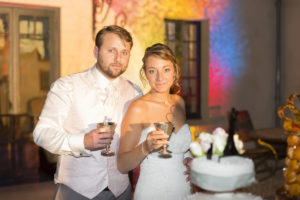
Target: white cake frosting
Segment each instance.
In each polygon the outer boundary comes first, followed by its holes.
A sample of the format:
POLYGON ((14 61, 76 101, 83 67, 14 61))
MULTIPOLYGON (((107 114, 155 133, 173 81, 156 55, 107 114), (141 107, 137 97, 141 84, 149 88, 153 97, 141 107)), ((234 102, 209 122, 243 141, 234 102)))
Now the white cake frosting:
POLYGON ((237 176, 242 174, 254 172, 254 165, 252 160, 247 158, 245 158, 238 156, 230 156, 221 158, 220 161, 215 157, 215 158, 211 160, 207 160, 206 157, 195 158, 192 164, 192 169, 196 171, 196 172, 214 175, 217 176, 237 176))
POLYGON ((198 186, 206 190, 222 192, 227 191, 232 191, 239 188, 247 186, 255 182, 254 164, 252 160, 244 157, 238 156, 229 156, 225 157, 222 157, 219 161, 215 156, 211 161, 204 157, 195 158, 192 163, 191 170, 191 181, 198 186))
POLYGON ((200 193, 196 193, 192 195, 191 195, 186 198, 186 200, 262 200, 262 198, 258 196, 253 195, 249 193, 229 193, 211 194, 200 193))

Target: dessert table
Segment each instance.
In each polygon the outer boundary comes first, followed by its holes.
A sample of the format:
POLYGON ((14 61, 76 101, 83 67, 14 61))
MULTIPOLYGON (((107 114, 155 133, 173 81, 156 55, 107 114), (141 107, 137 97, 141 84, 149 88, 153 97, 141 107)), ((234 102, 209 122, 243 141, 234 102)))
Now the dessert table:
POLYGON ((284 133, 284 129, 282 128, 275 127, 271 128, 267 128, 257 129, 250 132, 250 137, 254 139, 261 139, 264 141, 266 141, 272 143, 286 143, 287 138, 287 134, 284 133))

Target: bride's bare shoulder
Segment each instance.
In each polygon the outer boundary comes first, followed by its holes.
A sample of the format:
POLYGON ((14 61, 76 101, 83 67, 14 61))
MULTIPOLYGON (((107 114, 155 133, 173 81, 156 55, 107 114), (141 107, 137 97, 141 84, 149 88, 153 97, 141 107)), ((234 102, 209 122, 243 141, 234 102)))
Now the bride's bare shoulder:
POLYGON ((174 103, 178 105, 179 105, 184 108, 185 107, 185 103, 183 98, 180 96, 176 94, 173 94, 172 96, 174 100, 174 103))
POLYGON ((130 105, 128 110, 135 112, 143 112, 145 109, 145 101, 143 97, 143 96, 139 98, 134 100, 130 105))

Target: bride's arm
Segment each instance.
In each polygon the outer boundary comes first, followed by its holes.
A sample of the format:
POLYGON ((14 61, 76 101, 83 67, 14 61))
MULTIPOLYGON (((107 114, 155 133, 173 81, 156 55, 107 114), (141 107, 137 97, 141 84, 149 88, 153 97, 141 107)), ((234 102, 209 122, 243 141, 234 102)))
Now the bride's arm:
POLYGON ((147 153, 143 154, 142 148, 142 144, 138 145, 139 140, 141 135, 141 132, 143 128, 143 124, 141 122, 142 114, 142 110, 140 107, 139 102, 133 101, 129 107, 123 119, 121 129, 121 136, 119 149, 117 159, 117 164, 118 170, 122 173, 126 173, 133 169, 145 158, 146 154, 147 153))
POLYGON ((121 135, 119 151, 118 150, 117 164, 118 170, 122 173, 127 173, 131 170, 138 166, 140 163, 149 153, 167 143, 167 141, 161 139, 169 137, 160 131, 154 131, 148 134, 146 140, 139 144, 138 144, 140 139, 142 130, 146 124, 146 118, 147 114, 143 102, 136 100, 130 105, 123 119, 121 130, 121 135))

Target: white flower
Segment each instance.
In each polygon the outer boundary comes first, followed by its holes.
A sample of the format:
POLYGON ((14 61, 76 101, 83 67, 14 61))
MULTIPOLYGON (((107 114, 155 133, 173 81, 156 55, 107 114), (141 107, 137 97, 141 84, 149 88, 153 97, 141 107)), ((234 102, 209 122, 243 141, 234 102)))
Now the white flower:
POLYGON ((204 152, 205 153, 210 149, 212 142, 205 140, 207 141, 202 141, 201 140, 200 145, 204 152))
POLYGON ((206 153, 211 146, 212 141, 213 143, 213 138, 211 134, 209 133, 204 132, 200 133, 199 137, 200 141, 200 145, 201 145, 203 151, 206 153))
POLYGON ((227 139, 228 135, 226 132, 223 128, 217 127, 219 128, 217 128, 211 133, 214 135, 218 135, 223 137, 227 139))
POLYGON ((201 145, 197 142, 192 142, 190 145, 190 150, 193 155, 193 156, 198 157, 204 156, 205 154, 205 153, 202 149, 201 145))
MULTIPOLYGON (((219 156, 223 155, 223 152, 226 146, 228 137, 228 133, 222 128, 218 127, 212 133, 212 134, 205 132, 201 132, 198 137, 200 141, 198 142, 194 142, 190 144, 190 149, 192 153, 195 157, 205 156, 208 150, 210 149, 211 145, 213 145, 213 155, 219 155, 219 156)), ((240 154, 244 153, 243 144, 243 142, 239 139, 237 134, 234 135, 234 140, 235 146, 239 154, 240 154)))
POLYGON ((219 155, 223 155, 223 152, 227 143, 228 134, 227 134, 225 130, 219 127, 215 129, 212 134, 213 134, 213 154, 219 155))
POLYGON ((244 146, 243 142, 239 139, 239 135, 238 134, 234 134, 233 138, 234 140, 235 147, 237 150, 239 154, 242 154, 246 151, 242 148, 244 148, 244 146))

